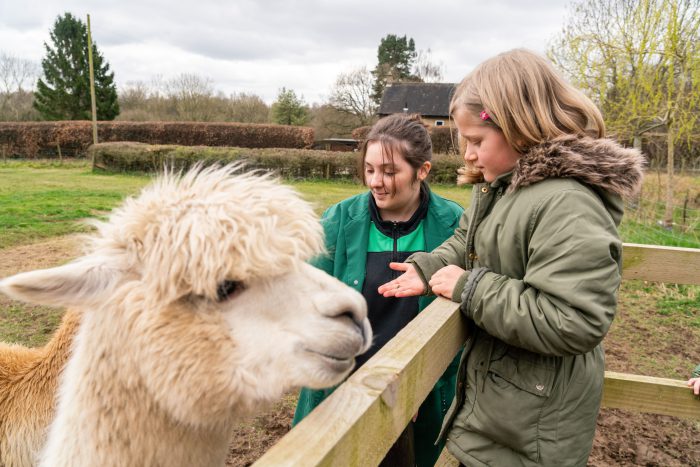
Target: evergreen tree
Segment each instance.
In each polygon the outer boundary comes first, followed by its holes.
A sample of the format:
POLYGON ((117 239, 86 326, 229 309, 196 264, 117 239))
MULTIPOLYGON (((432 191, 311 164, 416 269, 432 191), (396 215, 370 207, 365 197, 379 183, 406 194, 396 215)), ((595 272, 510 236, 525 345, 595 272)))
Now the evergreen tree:
POLYGON ((380 102, 387 82, 416 81, 420 81, 420 79, 411 73, 412 67, 417 55, 413 38, 399 37, 393 34, 389 34, 381 39, 377 54, 378 63, 372 73, 375 78, 372 97, 378 105, 380 102))
POLYGON ((272 115, 274 123, 286 125, 303 125, 307 123, 310 117, 308 109, 302 99, 297 97, 294 91, 283 87, 280 91, 276 100, 272 105, 272 115))
MULTIPOLYGON (((68 13, 57 18, 50 34, 52 46, 45 43, 46 55, 42 61, 43 77, 38 80, 34 106, 46 120, 91 120, 91 105, 89 73, 87 27, 82 21, 68 13)), ((109 71, 109 66, 93 42, 92 47, 97 115, 97 120, 113 120, 119 113, 116 86, 114 82, 114 73, 109 71)))

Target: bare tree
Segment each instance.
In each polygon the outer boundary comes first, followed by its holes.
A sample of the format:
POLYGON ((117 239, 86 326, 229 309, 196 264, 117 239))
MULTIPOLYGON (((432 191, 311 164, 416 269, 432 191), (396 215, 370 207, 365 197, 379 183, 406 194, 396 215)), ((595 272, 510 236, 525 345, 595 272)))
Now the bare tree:
POLYGON ((422 49, 418 51, 413 65, 413 73, 421 82, 440 82, 443 78, 443 70, 444 66, 442 62, 436 63, 432 62, 432 52, 430 48, 424 50, 422 49))
POLYGON ((8 93, 16 91, 30 90, 33 86, 34 82, 38 75, 38 69, 37 64, 29 60, 24 59, 8 54, 5 52, 0 52, 0 86, 3 86, 0 90, 4 93, 8 93))
POLYGON ((32 108, 33 95, 32 91, 34 83, 38 77, 39 69, 36 63, 0 51, 0 120, 11 120, 16 121, 33 119, 37 117, 36 111, 32 108))
POLYGON ((210 78, 191 73, 183 73, 165 82, 166 93, 173 102, 178 120, 195 121, 210 121, 214 119, 214 113, 212 103, 214 93, 213 80, 210 78))
POLYGON ((233 93, 227 101, 226 119, 234 122, 253 123, 266 123, 269 121, 270 107, 258 96, 254 94, 244 93, 233 93))
POLYGON ((339 110, 329 104, 315 105, 311 108, 311 121, 310 125, 314 128, 314 132, 316 139, 322 139, 334 137, 350 138, 354 129, 364 125, 360 121, 358 117, 350 113, 339 110))
POLYGON ((212 79, 193 74, 183 74, 167 79, 157 74, 147 82, 141 81, 128 82, 119 94, 121 113, 119 120, 142 121, 156 120, 167 121, 230 121, 250 123, 266 123, 269 119, 270 108, 258 95, 244 93, 237 93, 227 96, 215 90, 212 79))
POLYGON ((136 121, 164 120, 156 116, 158 112, 153 112, 152 106, 154 98, 152 89, 148 84, 142 81, 129 81, 124 88, 120 89, 118 94, 119 98, 120 115, 116 118, 119 120, 136 121))
POLYGON ((365 67, 361 67, 346 73, 342 73, 338 76, 334 85, 331 91, 329 102, 332 107, 339 111, 352 115, 356 117, 360 126, 371 124, 375 118, 376 105, 372 97, 374 79, 371 72, 365 67))

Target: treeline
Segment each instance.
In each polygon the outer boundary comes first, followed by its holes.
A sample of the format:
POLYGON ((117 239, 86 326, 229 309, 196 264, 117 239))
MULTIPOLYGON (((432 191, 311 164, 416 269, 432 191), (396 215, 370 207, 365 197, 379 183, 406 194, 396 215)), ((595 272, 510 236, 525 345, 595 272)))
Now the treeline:
POLYGON ((183 73, 168 80, 155 79, 151 83, 137 82, 130 83, 119 92, 119 105, 122 111, 116 120, 133 121, 182 121, 298 124, 314 128, 316 139, 322 139, 332 137, 351 137, 352 130, 364 124, 362 119, 328 104, 307 106, 302 97, 297 97, 293 90, 282 88, 275 103, 269 105, 258 95, 243 92, 227 95, 215 89, 212 80, 195 74, 183 73))
MULTIPOLYGON (((221 92, 206 88, 203 92, 172 89, 166 92, 140 83, 132 83, 119 92, 119 104, 121 112, 116 121, 172 121, 262 123, 273 123, 271 106, 265 103, 260 96, 249 93, 236 93, 227 96, 221 92)), ((310 117, 306 125, 314 128, 316 138, 321 139, 332 137, 351 137, 352 130, 362 125, 361 121, 355 116, 338 110, 330 104, 306 106, 310 117)), ((40 117, 38 113, 32 106, 34 92, 23 90, 9 92, 0 92, 0 121, 15 122, 39 121, 40 117)))

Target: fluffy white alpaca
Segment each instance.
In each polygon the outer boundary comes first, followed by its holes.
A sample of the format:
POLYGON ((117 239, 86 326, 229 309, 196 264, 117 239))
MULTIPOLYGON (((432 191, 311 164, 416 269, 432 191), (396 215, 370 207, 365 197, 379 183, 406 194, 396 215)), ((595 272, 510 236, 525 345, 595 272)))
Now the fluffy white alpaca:
POLYGON ((31 302, 80 308, 83 313, 71 354, 60 381, 57 411, 40 458, 41 466, 223 465, 234 420, 297 386, 326 387, 340 382, 354 366, 354 357, 367 349, 372 339, 362 295, 304 262, 322 251, 322 230, 312 209, 292 190, 266 177, 238 174, 230 167, 192 171, 183 176, 167 175, 117 209, 106 223, 100 223, 89 253, 73 263, 57 268, 20 274, 0 281, 0 290, 10 296, 31 302))

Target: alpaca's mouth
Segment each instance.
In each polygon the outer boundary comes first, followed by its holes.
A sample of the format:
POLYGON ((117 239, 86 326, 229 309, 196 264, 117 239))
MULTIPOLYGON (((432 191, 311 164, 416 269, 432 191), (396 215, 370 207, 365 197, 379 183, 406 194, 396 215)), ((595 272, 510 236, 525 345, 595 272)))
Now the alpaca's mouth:
POLYGON ((303 349, 309 353, 315 354, 330 363, 333 367, 338 369, 338 371, 343 371, 349 366, 354 364, 354 356, 348 357, 329 354, 323 352, 317 351, 307 348, 303 349))

